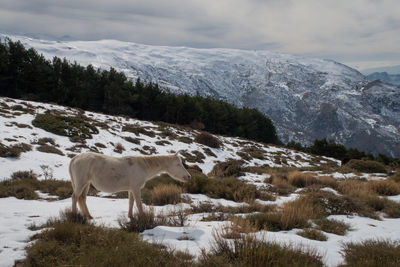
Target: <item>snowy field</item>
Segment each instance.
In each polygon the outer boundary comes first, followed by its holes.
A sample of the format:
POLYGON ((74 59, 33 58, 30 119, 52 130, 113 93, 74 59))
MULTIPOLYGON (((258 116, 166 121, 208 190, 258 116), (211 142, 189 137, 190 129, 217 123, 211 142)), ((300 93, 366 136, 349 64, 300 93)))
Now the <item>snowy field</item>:
MULTIPOLYGON (((272 167, 309 167, 327 163, 341 164, 333 159, 317 157, 283 148, 254 142, 237 138, 219 137, 223 144, 220 149, 210 148, 192 141, 198 131, 119 117, 115 117, 86 111, 85 116, 108 126, 103 129, 98 127, 99 133, 86 140, 86 146, 78 147, 66 137, 53 134, 31 124, 36 115, 52 110, 71 115, 79 114, 76 110, 55 105, 0 98, 0 142, 7 146, 20 143, 32 144, 32 150, 21 154, 19 158, 0 158, 0 180, 5 180, 17 171, 31 170, 39 175, 39 179, 45 179, 44 170, 50 170, 54 179, 69 180, 68 170, 69 156, 94 149, 105 154, 115 156, 178 152, 182 155, 195 155, 195 151, 203 152, 205 158, 194 163, 207 174, 217 162, 222 162, 228 159, 241 159, 237 152, 246 147, 256 147, 264 151, 264 159, 253 159, 245 161, 245 166, 255 166, 268 165, 272 167), (37 150, 38 142, 42 138, 54 138, 55 145, 64 155, 41 152, 37 150), (155 133, 154 136, 123 131, 124 125, 134 125, 155 133), (125 150, 120 153, 113 151, 119 142, 125 150), (139 144, 127 141, 126 137, 134 138, 139 144), (205 154, 208 148, 214 155, 205 154), (278 162, 277 157, 286 159, 278 162), (161 134, 167 130, 169 135, 161 134), (176 134, 171 139, 171 133, 176 134), (98 143, 104 144, 99 148, 98 143)), ((41 199, 35 200, 23 200, 12 197, 0 198, 0 266, 12 266, 15 260, 24 258, 25 253, 24 249, 29 243, 29 238, 37 232, 27 229, 32 225, 40 225, 71 205, 71 198, 60 200, 52 200, 51 196, 38 192, 41 199)), ((344 261, 340 252, 342 244, 351 241, 359 241, 372 238, 400 240, 400 219, 389 219, 383 217, 379 220, 356 216, 335 215, 330 217, 351 224, 351 230, 344 236, 327 233, 328 241, 315 241, 297 235, 298 229, 275 232, 260 231, 257 235, 264 237, 268 240, 313 248, 322 253, 326 266, 336 266, 344 261)), ((200 221, 205 214, 192 214, 188 216, 187 225, 183 227, 173 227, 161 226, 142 232, 142 237, 150 242, 159 242, 198 256, 202 248, 208 249, 213 241, 212 232, 231 222, 225 221, 200 221)), ((117 219, 122 215, 126 216, 128 205, 128 199, 106 198, 100 195, 88 197, 88 205, 96 224, 111 227, 118 227, 117 219)), ((215 199, 199 194, 184 194, 193 204, 208 203, 214 205, 230 206, 249 205, 223 199, 215 199)), ((266 186, 264 181, 269 175, 245 172, 239 179, 262 188, 266 186)), ((351 174, 332 173, 331 176, 337 179, 354 178, 364 178, 369 180, 386 179, 384 174, 351 174)), ((154 206, 155 212, 164 214, 182 208, 190 208, 190 204, 182 203, 177 205, 154 206)), ((273 201, 257 201, 267 204, 275 204, 279 205, 297 198, 300 188, 295 193, 285 196, 279 196, 273 201)), ((400 195, 388 198, 400 203, 400 195)), ((322 189, 339 194, 329 187, 322 189)))

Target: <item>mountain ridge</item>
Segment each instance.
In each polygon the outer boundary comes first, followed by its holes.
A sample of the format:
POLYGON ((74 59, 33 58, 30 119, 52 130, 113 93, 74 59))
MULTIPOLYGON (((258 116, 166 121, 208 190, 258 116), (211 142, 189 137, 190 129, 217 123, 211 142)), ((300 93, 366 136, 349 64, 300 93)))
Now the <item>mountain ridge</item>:
POLYGON ((387 154, 400 157, 400 105, 400 87, 379 82, 370 82, 359 72, 349 67, 331 60, 315 59, 284 54, 278 54, 267 51, 255 51, 231 49, 200 49, 181 47, 159 47, 142 45, 112 40, 90 41, 52 41, 40 40, 13 35, 10 39, 19 39, 26 46, 33 47, 48 58, 55 56, 62 57, 86 65, 91 64, 95 67, 102 68, 112 67, 123 72, 131 79, 140 78, 148 82, 154 82, 175 93, 199 94, 225 100, 238 106, 256 108, 271 118, 275 125, 280 139, 285 142, 294 141, 309 144, 316 138, 328 138, 345 145, 369 152, 387 154))

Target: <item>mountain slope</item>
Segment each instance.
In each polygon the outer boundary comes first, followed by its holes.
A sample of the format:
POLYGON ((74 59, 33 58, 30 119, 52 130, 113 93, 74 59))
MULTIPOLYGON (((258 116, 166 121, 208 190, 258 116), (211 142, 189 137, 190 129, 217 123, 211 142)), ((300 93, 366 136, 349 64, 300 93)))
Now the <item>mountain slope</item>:
POLYGON ((196 49, 181 47, 162 47, 142 45, 111 40, 91 41, 73 41, 63 42, 39 40, 18 36, 11 39, 19 39, 26 46, 33 47, 50 59, 54 56, 65 57, 84 65, 91 64, 96 67, 105 68, 113 67, 123 72, 130 78, 134 79, 138 78, 157 83, 163 87, 177 93, 199 94, 219 98, 238 105, 256 108, 271 118, 276 126, 279 137, 285 142, 292 140, 308 144, 316 138, 330 138, 347 146, 354 147, 367 152, 382 153, 400 157, 400 88, 378 82, 370 82, 359 72, 341 64, 330 60, 313 59, 296 56, 277 54, 266 51, 250 51, 226 49, 196 49))
POLYGON ((379 80, 396 85, 400 85, 400 74, 389 74, 386 72, 375 72, 366 76, 370 81, 379 80))

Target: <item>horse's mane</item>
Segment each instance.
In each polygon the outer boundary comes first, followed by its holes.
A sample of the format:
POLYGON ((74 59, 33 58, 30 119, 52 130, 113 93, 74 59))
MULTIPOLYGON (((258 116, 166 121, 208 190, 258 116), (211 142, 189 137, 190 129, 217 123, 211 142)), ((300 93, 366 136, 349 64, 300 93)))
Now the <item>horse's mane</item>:
POLYGON ((160 166, 165 167, 170 161, 174 156, 174 154, 166 154, 164 155, 152 155, 140 156, 136 156, 136 158, 138 161, 138 162, 147 167, 153 169, 159 168, 160 166))

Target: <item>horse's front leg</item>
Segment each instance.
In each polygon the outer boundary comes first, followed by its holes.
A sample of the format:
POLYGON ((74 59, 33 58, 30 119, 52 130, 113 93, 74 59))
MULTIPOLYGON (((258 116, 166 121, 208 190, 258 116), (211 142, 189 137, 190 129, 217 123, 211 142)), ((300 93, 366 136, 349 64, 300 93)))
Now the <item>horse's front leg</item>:
POLYGON ((132 191, 129 191, 129 204, 128 217, 132 218, 133 216, 133 209, 134 199, 134 195, 132 191))
POLYGON ((134 191, 134 195, 136 202, 137 207, 140 215, 144 214, 143 213, 143 211, 141 199, 141 190, 139 189, 134 191))

